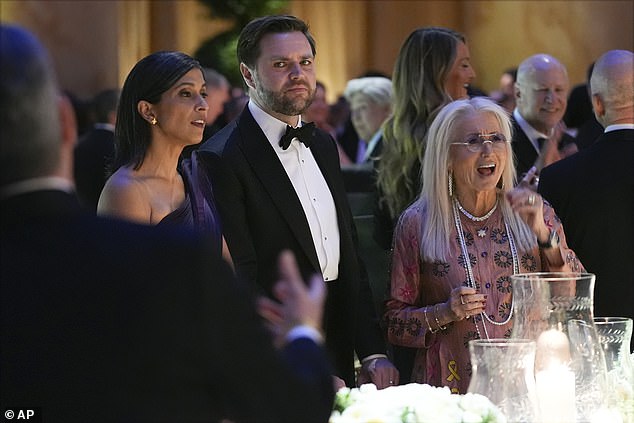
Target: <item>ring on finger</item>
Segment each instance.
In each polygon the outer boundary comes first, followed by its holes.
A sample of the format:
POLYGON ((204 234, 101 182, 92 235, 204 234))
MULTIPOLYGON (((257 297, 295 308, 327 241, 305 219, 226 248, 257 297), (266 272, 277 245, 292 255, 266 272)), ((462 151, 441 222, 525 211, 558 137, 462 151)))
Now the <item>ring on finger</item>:
POLYGON ((535 195, 531 194, 530 196, 529 194, 528 201, 528 205, 533 206, 535 203, 535 195))
POLYGON ((460 301, 462 305, 468 304, 464 301, 464 298, 461 294, 460 296, 460 301))

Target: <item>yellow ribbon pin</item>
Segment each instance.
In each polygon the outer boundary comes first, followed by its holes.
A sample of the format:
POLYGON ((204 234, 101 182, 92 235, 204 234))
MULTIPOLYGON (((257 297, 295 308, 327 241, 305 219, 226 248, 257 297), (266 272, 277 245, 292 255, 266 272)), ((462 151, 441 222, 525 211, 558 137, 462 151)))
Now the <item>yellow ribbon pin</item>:
POLYGON ((455 360, 452 360, 448 362, 448 368, 451 374, 447 377, 447 381, 451 382, 455 379, 456 381, 460 381, 461 379, 457 372, 457 364, 455 360))

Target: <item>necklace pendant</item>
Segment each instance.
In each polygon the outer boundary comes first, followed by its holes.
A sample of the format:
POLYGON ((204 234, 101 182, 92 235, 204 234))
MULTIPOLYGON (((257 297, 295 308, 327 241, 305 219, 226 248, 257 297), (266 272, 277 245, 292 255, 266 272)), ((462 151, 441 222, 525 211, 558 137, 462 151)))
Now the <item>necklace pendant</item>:
POLYGON ((481 238, 483 238, 487 235, 486 234, 488 228, 485 226, 477 230, 477 236, 481 238))

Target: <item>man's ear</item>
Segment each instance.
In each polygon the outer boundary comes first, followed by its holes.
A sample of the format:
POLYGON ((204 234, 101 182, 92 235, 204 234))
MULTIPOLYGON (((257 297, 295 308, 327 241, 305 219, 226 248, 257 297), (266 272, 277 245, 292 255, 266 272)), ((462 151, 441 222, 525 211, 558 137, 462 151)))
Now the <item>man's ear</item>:
POLYGON ((518 83, 516 81, 514 84, 514 94, 516 101, 521 97, 521 91, 518 83))
POLYGON ((116 123, 117 111, 115 110, 108 112, 107 117, 107 122, 113 125, 117 124, 116 123))
POLYGON ((65 94, 60 94, 58 98, 58 107, 62 145, 67 146, 74 147, 77 141, 77 125, 75 112, 72 104, 69 98, 65 94))
POLYGON ((601 98, 598 94, 594 94, 591 98, 592 102, 592 106, 595 114, 597 117, 601 117, 605 115, 605 107, 603 102, 601 98))
POLYGON ((59 120, 59 129, 60 133, 59 160, 55 175, 69 180, 73 182, 73 172, 74 150, 78 138, 76 117, 74 108, 69 98, 63 94, 59 94, 57 100, 57 105, 59 120))
POLYGON ((244 63, 240 63, 240 71, 245 82, 248 87, 254 89, 256 88, 254 80, 253 73, 244 63))

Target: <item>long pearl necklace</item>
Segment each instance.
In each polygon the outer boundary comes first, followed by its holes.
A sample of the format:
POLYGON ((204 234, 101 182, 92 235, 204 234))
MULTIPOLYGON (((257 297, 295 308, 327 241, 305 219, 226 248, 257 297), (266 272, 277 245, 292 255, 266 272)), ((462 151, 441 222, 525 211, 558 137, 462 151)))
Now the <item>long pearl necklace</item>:
MULTIPOLYGON (((468 286, 477 290, 464 236, 463 229, 458 212, 459 204, 456 198, 453 203, 453 211, 455 224, 460 243, 461 251, 465 261, 465 266, 468 286)), ((519 273, 519 265, 517 259, 517 252, 513 236, 505 220, 504 223, 511 251, 513 264, 513 274, 519 273)), ((514 298, 512 298, 511 305, 511 310, 508 317, 503 322, 497 322, 491 319, 485 312, 481 312, 482 324, 486 338, 489 339, 488 331, 486 325, 485 320, 496 326, 501 326, 506 324, 511 320, 513 313, 513 304, 514 298)), ((474 322, 479 338, 481 338, 480 331, 474 316, 474 322)), ((491 211, 487 213, 486 218, 490 217, 497 205, 497 200, 495 205, 491 211)))

